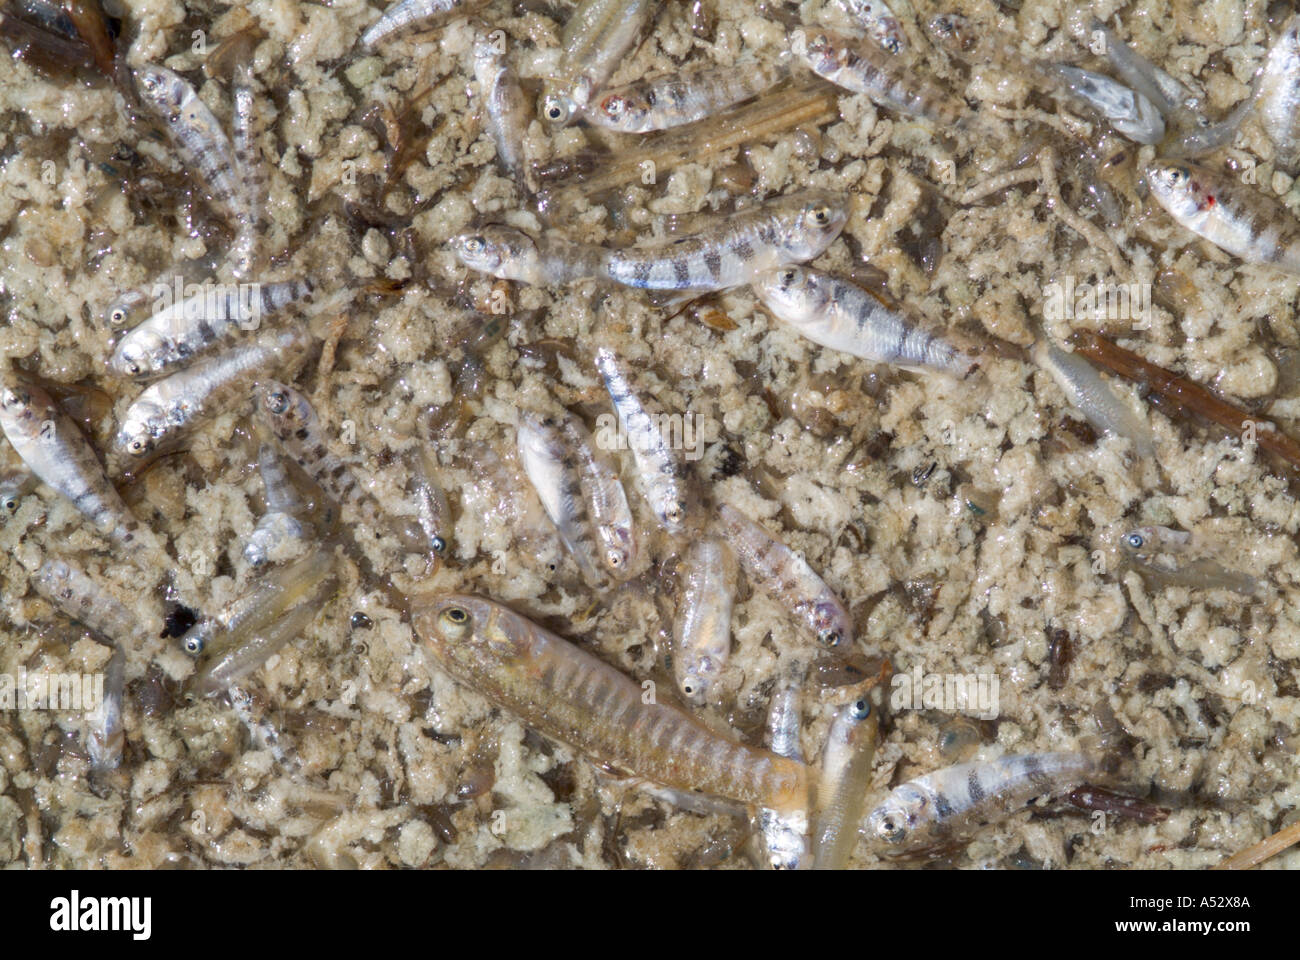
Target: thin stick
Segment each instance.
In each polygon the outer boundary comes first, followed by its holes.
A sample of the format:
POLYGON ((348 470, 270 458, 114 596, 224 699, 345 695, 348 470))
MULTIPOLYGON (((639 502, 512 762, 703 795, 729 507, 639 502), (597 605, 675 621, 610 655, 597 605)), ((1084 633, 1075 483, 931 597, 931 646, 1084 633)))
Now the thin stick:
POLYGON ((1238 870, 1251 868, 1280 853, 1300 841, 1300 821, 1297 821, 1255 845, 1221 862, 1212 869, 1219 870, 1238 870))
POLYGON ((1226 402, 1204 387, 1154 364, 1095 333, 1087 332, 1076 335, 1074 342, 1076 351, 1091 361, 1129 380, 1143 384, 1180 407, 1189 410, 1241 436, 1248 430, 1247 424, 1253 424, 1256 441, 1260 447, 1284 459, 1294 468, 1300 471, 1300 443, 1283 433, 1273 424, 1226 402))

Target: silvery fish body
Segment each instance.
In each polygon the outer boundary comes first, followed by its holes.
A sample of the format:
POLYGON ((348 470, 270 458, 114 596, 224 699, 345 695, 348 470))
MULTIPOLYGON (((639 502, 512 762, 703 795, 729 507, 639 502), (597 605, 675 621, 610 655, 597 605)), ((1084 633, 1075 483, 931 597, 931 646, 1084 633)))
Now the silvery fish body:
POLYGON ((159 633, 162 625, 159 618, 144 623, 115 598, 110 591, 85 572, 60 559, 47 559, 32 577, 32 586, 68 617, 84 625, 115 645, 134 643, 143 644, 159 633))
POLYGON ((822 754, 812 829, 813 869, 845 869, 858 839, 858 828, 865 805, 865 798, 879 737, 879 708, 865 695, 838 708, 832 721, 822 754))
POLYGON ((723 219, 717 226, 663 245, 623 248, 610 253, 605 274, 620 284, 642 289, 692 291, 718 291, 750 282, 760 272, 787 263, 807 261, 819 256, 841 232, 848 218, 844 199, 824 190, 813 189, 779 197, 723 219))
POLYGON ((498 278, 538 285, 556 285, 601 275, 609 255, 604 249, 588 244, 574 243, 557 234, 548 234, 535 239, 515 228, 502 225, 488 225, 474 232, 453 237, 448 243, 460 261, 469 268, 498 278))
POLYGON ((265 331, 250 343, 239 345, 153 383, 129 406, 114 440, 116 452, 135 458, 171 447, 197 425, 231 409, 248 397, 253 383, 297 368, 305 358, 304 353, 313 339, 305 330, 292 329, 281 332, 265 331))
POLYGON ((1148 422, 1129 405, 1086 359, 1073 352, 1068 353, 1044 341, 1039 341, 1032 350, 1033 359, 1056 381, 1073 406, 1080 410, 1095 428, 1112 436, 1127 437, 1133 441, 1135 450, 1143 457, 1153 456, 1155 449, 1155 436, 1148 422))
POLYGON ((1157 108, 1144 94, 1133 90, 1102 74, 1066 65, 1057 65, 1053 68, 1064 80, 1069 90, 1099 112, 1116 131, 1139 143, 1146 144, 1158 144, 1165 135, 1164 119, 1157 108))
POLYGON ((469 13, 485 4, 487 0, 402 0, 390 8, 363 33, 361 43, 367 46, 374 46, 384 41, 418 29, 427 29, 458 13, 469 13))
POLYGON ((788 606, 794 614, 804 620, 820 642, 832 647, 853 643, 852 619, 843 604, 822 578, 815 573, 803 557, 775 539, 762 527, 728 504, 718 507, 718 528, 733 549, 752 584, 788 606))
POLYGON ((702 706, 707 703, 721 673, 726 668, 731 652, 731 614, 737 580, 737 565, 731 549, 721 540, 707 538, 694 541, 687 549, 681 564, 682 591, 674 627, 672 659, 674 676, 683 695, 691 705, 702 706))
POLYGON ((109 360, 109 368, 116 376, 139 379, 156 377, 191 361, 197 356, 244 331, 257 329, 263 319, 297 303, 310 301, 314 286, 307 279, 263 284, 218 284, 206 287, 181 301, 169 303, 122 337, 109 360))
POLYGON ((259 449, 259 471, 264 485, 267 510, 259 519, 244 548, 244 557, 253 566, 263 566, 281 543, 309 536, 312 531, 312 526, 299 518, 305 507, 290 478, 283 462, 270 444, 262 444, 259 449))
POLYGON ((1019 810, 1035 797, 1060 795, 1082 784, 1098 769, 1094 759, 1083 752, 1007 755, 992 761, 967 763, 939 770, 898 786, 867 816, 866 833, 879 852, 890 854, 908 852, 964 838, 972 827, 1005 818, 1019 810))
MULTIPOLYGON (((772 869, 795 870, 812 866, 809 855, 808 810, 783 811, 761 806, 757 814, 764 853, 772 869)), ((767 730, 770 749, 778 756, 802 763, 803 759, 800 738, 802 723, 801 683, 790 678, 778 686, 769 705, 767 730)))
POLYGON ((670 74, 603 91, 583 112, 584 119, 593 124, 625 133, 641 133, 672 128, 699 120, 755 96, 780 81, 788 72, 782 64, 743 61, 732 66, 711 66, 680 74, 670 74))
POLYGON ((1255 105, 1261 124, 1275 145, 1277 165, 1292 172, 1300 165, 1300 14, 1289 19, 1269 51, 1259 76, 1255 105))
POLYGON ((662 419, 651 414, 634 391, 613 351, 602 347, 596 352, 596 365, 613 403, 621 428, 633 453, 644 494, 657 519, 670 533, 677 534, 685 531, 693 500, 691 487, 680 458, 670 446, 661 429, 662 419))
POLYGON ((898 54, 909 45, 899 21, 887 4, 881 0, 838 0, 839 5, 851 16, 865 33, 889 53, 898 54))
POLYGON ((624 487, 617 468, 596 450, 593 439, 581 422, 574 416, 567 414, 558 420, 557 427, 570 458, 575 465, 592 524, 597 536, 606 570, 616 578, 622 580, 631 576, 633 563, 637 555, 637 543, 634 520, 624 487))
POLYGON ((574 558, 585 580, 592 586, 600 584, 601 579, 592 562, 589 545, 590 535, 588 512, 582 495, 576 463, 569 457, 561 435, 554 422, 531 413, 523 413, 520 418, 517 434, 517 449, 526 474, 566 547, 574 558))
POLYGON ((123 702, 125 691, 125 654, 121 647, 114 644, 112 654, 104 669, 104 677, 102 699, 86 717, 87 727, 86 745, 93 769, 97 771, 113 770, 119 766, 125 742, 123 711, 123 702))
POLYGON ((499 47, 490 38, 480 38, 475 43, 473 52, 474 72, 483 101, 486 124, 496 146, 497 156, 505 170, 518 181, 522 181, 525 170, 524 139, 532 116, 515 73, 509 68, 499 47))
POLYGON ((869 360, 911 368, 934 369, 965 377, 975 365, 973 359, 958 348, 916 325, 852 283, 804 266, 786 266, 758 275, 752 287, 773 314, 808 339, 823 346, 869 360))

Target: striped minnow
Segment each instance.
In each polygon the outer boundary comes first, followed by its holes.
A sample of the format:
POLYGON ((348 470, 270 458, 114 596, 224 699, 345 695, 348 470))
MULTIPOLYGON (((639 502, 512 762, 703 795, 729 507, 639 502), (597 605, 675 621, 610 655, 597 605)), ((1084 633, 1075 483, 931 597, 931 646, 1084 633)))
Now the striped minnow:
POLYGON ((29 470, 19 468, 0 477, 0 518, 6 518, 16 513, 21 502, 22 497, 34 490, 39 481, 29 470))
POLYGON ((329 450, 319 417, 305 395, 282 382, 268 379, 262 383, 255 412, 286 452, 341 508, 353 510, 368 526, 384 526, 400 540, 402 548, 420 551, 430 546, 416 523, 390 515, 345 462, 329 450))
POLYGON ((673 632, 672 663, 674 676, 683 695, 693 706, 702 706, 707 702, 720 675, 729 661, 731 649, 731 614, 737 579, 736 559, 729 546, 721 540, 705 538, 693 541, 686 551, 680 569, 682 589, 673 632))
POLYGON ((814 869, 845 869, 857 841, 859 824, 865 807, 865 798, 879 736, 879 706, 873 703, 869 692, 838 708, 833 718, 822 754, 814 808, 812 835, 814 869))
POLYGON ((132 550, 153 550, 158 548, 150 532, 135 519, 109 480, 91 445, 70 417, 62 411, 45 391, 36 385, 22 382, 7 373, 0 384, 0 426, 12 446, 33 474, 48 486, 71 501, 76 509, 89 519, 96 530, 122 546, 132 550))
POLYGON ((1300 15, 1293 15, 1283 28, 1278 38, 1270 48, 1258 78, 1255 105, 1261 124, 1276 147, 1276 165, 1293 172, 1300 164, 1300 15))
POLYGON ((208 696, 220 692, 258 668, 279 650, 299 636, 314 619, 336 589, 337 579, 331 570, 327 575, 314 582, 297 603, 281 616, 250 631, 239 643, 226 646, 203 665, 197 674, 198 688, 201 695, 208 696))
POLYGON ((595 362, 609 394, 622 429, 635 460, 643 494, 659 522, 672 534, 684 533, 694 499, 689 477, 679 456, 669 445, 660 428, 663 418, 652 415, 634 391, 615 354, 609 348, 601 347, 596 351, 595 362))
POLYGON ((557 234, 547 234, 535 240, 516 228, 503 225, 488 225, 476 231, 451 238, 447 243, 462 263, 469 268, 502 279, 513 280, 536 285, 555 285, 601 275, 610 253, 602 248, 589 244, 575 243, 557 234))
POLYGON ((751 61, 728 66, 710 66, 685 73, 669 74, 606 90, 584 110, 583 116, 589 123, 626 133, 643 133, 671 128, 696 121, 755 96, 780 81, 788 73, 785 64, 751 61))
POLYGON ((307 556, 287 566, 271 570, 217 613, 204 616, 179 638, 178 647, 192 657, 212 658, 241 645, 256 633, 282 617, 284 613, 315 593, 322 582, 332 576, 334 567, 334 553, 326 547, 311 550, 307 556))
POLYGON ((128 408, 114 440, 114 451, 132 458, 167 449, 198 424, 229 410, 246 399, 254 382, 297 369, 305 359, 304 353, 313 339, 305 329, 289 329, 284 331, 265 331, 251 342, 237 346, 170 375, 147 388, 128 408))
POLYGON ((280 543, 309 536, 313 530, 311 524, 299 518, 306 507, 293 484, 282 460, 271 444, 263 443, 259 448, 258 460, 259 472, 264 485, 267 510, 259 519, 243 550, 244 558, 254 567, 263 566, 268 560, 270 555, 280 543))
POLYGON ((931 368, 965 377, 972 369, 975 360, 961 350, 887 307, 874 297, 850 282, 808 267, 789 265, 756 276, 752 286, 769 310, 780 320, 814 343, 879 363, 887 363, 910 368, 931 368))
POLYGON ((812 569, 803 557, 775 539, 761 526, 726 503, 718 508, 719 528, 735 552, 752 584, 788 606, 795 615, 803 619, 820 642, 832 647, 852 644, 854 634, 852 620, 844 605, 826 583, 812 569))
POLYGON ((966 763, 939 770, 898 786, 867 817, 867 833, 879 852, 891 854, 921 849, 964 838, 972 827, 1008 817, 1036 797, 1061 795, 1086 781, 1099 767, 1091 755, 1080 752, 1057 752, 1005 756, 991 761, 966 763))
POLYGON ((383 41, 417 29, 429 29, 442 19, 458 13, 467 14, 484 5, 488 0, 402 0, 390 8, 363 33, 361 43, 367 46, 373 46, 383 41))
POLYGON ((136 325, 131 321, 141 322, 144 318, 150 300, 148 288, 133 288, 117 297, 106 306, 103 317, 111 329, 115 330, 136 325))
POLYGON ((610 254, 605 273, 618 283, 641 289, 708 291, 721 290, 747 283, 760 272, 786 263, 808 261, 820 255, 840 233, 848 219, 846 199, 825 190, 812 189, 776 198, 722 219, 717 226, 666 244, 618 249, 610 254))
POLYGON ((1116 131, 1141 144, 1155 144, 1161 142, 1165 134, 1165 124, 1162 115, 1148 97, 1104 75, 1068 65, 1054 65, 1051 69, 1061 77, 1069 91, 1099 112, 1116 131))
POLYGON ((421 446, 414 454, 411 469, 411 478, 416 506, 416 519, 426 538, 430 551, 438 558, 446 557, 450 549, 453 530, 453 522, 446 493, 436 479, 436 458, 428 447, 421 446))
POLYGON ((208 190, 210 199, 226 221, 236 228, 249 217, 246 193, 239 181, 239 173, 230 141, 220 124, 189 82, 168 69, 157 65, 145 65, 136 69, 134 73, 142 98, 161 118, 184 162, 195 171, 208 190))
POLYGON ((1188 555, 1206 553, 1205 544, 1191 533, 1162 526, 1145 526, 1127 532, 1119 539, 1123 548, 1133 559, 1133 566, 1163 585, 1172 585, 1211 590, 1222 589, 1248 596, 1258 595, 1263 586, 1257 578, 1239 571, 1227 569, 1211 557, 1188 555), (1168 557, 1172 562, 1158 562, 1159 557, 1168 557))
POLYGON ((254 76, 249 54, 235 66, 232 84, 232 121, 234 153, 243 200, 244 215, 237 224, 234 241, 226 259, 234 276, 241 279, 254 275, 264 264, 263 250, 264 238, 270 229, 266 216, 267 173, 259 143, 263 131, 262 114, 257 108, 254 76))
POLYGON ((517 449, 526 474, 563 542, 576 562, 584 579, 590 586, 598 586, 602 580, 592 561, 590 550, 588 512, 581 491, 577 469, 554 422, 527 411, 520 414, 517 432, 517 449))
POLYGON ((898 54, 909 45, 899 21, 884 0, 837 0, 838 4, 856 21, 857 26, 889 53, 898 54))
POLYGON ((32 578, 33 587, 67 616, 92 630, 115 645, 143 644, 162 633, 161 616, 152 616, 144 620, 130 611, 93 577, 64 560, 51 558, 44 561, 32 578))
POLYGON ((524 186, 525 167, 524 138, 532 116, 522 91, 518 78, 506 62, 503 50, 487 36, 476 40, 473 50, 474 72, 482 102, 487 127, 496 146, 497 158, 508 174, 524 186))
POLYGON ((865 94, 876 104, 903 114, 925 118, 943 127, 951 127, 972 114, 965 103, 917 73, 915 69, 876 46, 856 37, 818 27, 798 30, 792 35, 791 51, 814 73, 851 92, 865 94))
POLYGON ((499 604, 472 596, 447 595, 422 603, 412 619, 418 638, 443 669, 537 731, 587 753, 600 763, 621 769, 672 788, 697 791, 789 813, 808 809, 808 772, 802 764, 722 736, 679 709, 647 696, 641 685, 598 658, 499 604))
POLYGON ((87 716, 86 746, 94 770, 101 771, 116 769, 120 763, 125 743, 123 715, 123 702, 125 691, 125 654, 120 645, 113 643, 111 656, 104 668, 104 680, 102 697, 96 707, 87 716))
POLYGON ((543 85, 542 116, 552 124, 563 126, 571 122, 578 111, 587 106, 595 92, 603 87, 649 26, 662 0, 582 0, 565 25, 561 38, 560 59, 554 76, 543 85))
POLYGON ((310 302, 314 286, 309 279, 262 284, 217 284, 201 287, 200 291, 178 302, 170 302, 121 338, 108 362, 109 369, 118 377, 142 379, 158 376, 193 360, 196 356, 245 331, 257 329, 262 320, 296 303, 310 302))
POLYGON ((1239 183, 1231 175, 1223 175, 1193 164, 1157 159, 1146 170, 1146 180, 1156 201, 1182 226, 1248 263, 1272 265, 1288 273, 1300 274, 1300 221, 1280 202, 1253 188, 1239 183))
POLYGON ((1092 364, 1075 352, 1066 352, 1040 338, 1031 351, 1033 360, 1052 377, 1065 394, 1070 404, 1078 409, 1095 429, 1113 436, 1126 437, 1133 441, 1135 452, 1144 457, 1151 457, 1155 451, 1155 435, 1148 421, 1140 414, 1106 381, 1092 364))
MULTIPOLYGON (((758 822, 764 856, 772 868, 791 870, 806 868, 811 865, 808 855, 808 809, 782 811, 768 807, 761 807, 758 812, 758 822)), ((782 682, 773 693, 768 712, 767 732, 770 749, 776 755, 803 764, 803 758, 800 737, 802 725, 802 685, 795 676, 782 682)))
POLYGON ((602 549, 602 559, 609 573, 621 580, 631 576, 632 566, 637 554, 637 543, 633 517, 628 499, 617 469, 596 450, 593 439, 582 423, 574 416, 567 413, 557 420, 557 428, 576 467, 591 521, 602 549))

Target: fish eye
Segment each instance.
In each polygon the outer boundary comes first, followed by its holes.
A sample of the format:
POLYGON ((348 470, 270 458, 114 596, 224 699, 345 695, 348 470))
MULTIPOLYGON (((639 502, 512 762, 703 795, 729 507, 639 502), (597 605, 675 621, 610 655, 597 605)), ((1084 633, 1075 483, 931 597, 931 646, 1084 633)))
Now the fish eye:
POLYGON ((622 567, 624 563, 624 558, 621 551, 614 550, 610 550, 606 556, 607 563, 612 567, 617 569, 622 567))
POLYGON ((869 701, 865 698, 861 698, 852 704, 851 713, 854 719, 861 720, 867 719, 871 714, 871 706, 869 701))
POLYGON ((129 374, 134 375, 139 375, 141 372, 141 367, 136 361, 128 361, 126 368, 129 374))
POLYGON ((467 611, 460 607, 450 607, 445 611, 444 616, 451 623, 457 625, 463 625, 469 621, 470 617, 467 611))
POLYGON ((183 648, 188 655, 197 656, 202 653, 205 647, 205 640, 200 636, 195 636, 184 639, 183 648))
POLYGON ((822 205, 812 209, 812 218, 820 225, 825 225, 831 221, 831 211, 828 206, 822 205))
POLYGON ((895 819, 893 815, 887 815, 879 821, 877 828, 877 833, 884 839, 890 842, 898 842, 903 838, 904 830, 901 824, 895 819))
POLYGON ((1126 542, 1128 546, 1134 549, 1140 549, 1144 544, 1144 538, 1139 534, 1133 533, 1126 536, 1126 542))
POLYGON ((607 115, 613 118, 617 118, 624 112, 625 106, 625 102, 623 98, 618 96, 610 96, 602 103, 602 108, 607 115))
POLYGON ((111 324, 116 325, 125 322, 127 315, 125 309, 118 307, 112 309, 109 314, 109 320, 111 324))
POLYGON ((137 438, 130 441, 128 445, 128 451, 134 455, 141 455, 148 452, 151 447, 151 442, 137 438))
POLYGON ((434 537, 431 543, 431 547, 435 554, 439 556, 443 556, 447 549, 446 541, 440 537, 434 537))
POLYGON ((827 646, 834 647, 839 645, 842 640, 842 634, 837 630, 832 629, 830 630, 824 630, 819 632, 818 637, 819 641, 827 646))
POLYGON ((471 254, 477 254, 486 249, 487 243, 485 238, 480 235, 474 235, 464 239, 463 244, 465 251, 471 254))
POLYGON ((0 508, 9 513, 14 513, 18 508, 18 500, 13 494, 0 499, 0 508))
POLYGON ((277 390, 267 394, 265 401, 265 405, 269 412, 275 415, 283 414, 288 408, 289 403, 287 394, 283 391, 277 390))
POLYGON ((544 105, 544 111, 547 118, 553 122, 558 122, 564 119, 565 113, 564 109, 560 102, 553 100, 544 105))
POLYGON ((788 268, 781 273, 780 277, 781 283, 785 286, 793 285, 798 280, 798 271, 792 268, 788 268))
POLYGON ((679 503, 674 503, 669 505, 665 512, 665 516, 670 522, 675 524, 680 522, 685 515, 685 508, 683 504, 679 503))

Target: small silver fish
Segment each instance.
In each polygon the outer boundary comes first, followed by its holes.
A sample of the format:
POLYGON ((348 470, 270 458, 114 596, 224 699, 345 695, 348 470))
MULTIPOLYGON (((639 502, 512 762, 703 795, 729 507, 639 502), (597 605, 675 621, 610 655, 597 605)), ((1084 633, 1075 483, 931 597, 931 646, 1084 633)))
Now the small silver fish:
POLYGON ((674 676, 686 701, 695 706, 706 705, 730 659, 732 606, 737 582, 737 564, 731 549, 723 541, 708 538, 693 541, 683 557, 681 570, 682 590, 673 632, 672 664, 674 676))
POLYGON ((718 225, 667 244, 614 250, 609 257, 605 273, 618 283, 640 289, 690 291, 716 291, 748 283, 760 272, 783 264, 811 260, 820 255, 841 232, 848 218, 845 200, 825 190, 812 189, 780 197, 727 217, 718 225))
POLYGON ((458 13, 467 14, 484 5, 488 0, 402 0, 390 8, 362 34, 361 44, 372 47, 382 42, 416 30, 428 29, 458 13))
POLYGON ((903 114, 925 118, 942 127, 953 127, 971 114, 966 104, 922 76, 899 59, 860 38, 818 27, 795 32, 791 49, 797 58, 816 74, 851 92, 865 94, 876 104, 903 114))
POLYGON ((1121 544, 1125 550, 1135 556, 1145 558, 1161 552, 1185 552, 1190 546, 1193 535, 1189 532, 1176 530, 1161 526, 1144 526, 1127 532, 1121 539, 1121 544))
POLYGON ((1228 569, 1209 556, 1188 556, 1193 553, 1204 554, 1208 549, 1192 533, 1161 526, 1145 526, 1128 532, 1120 538, 1121 547, 1134 559, 1133 566, 1159 584, 1209 590, 1222 589, 1248 596, 1258 596, 1265 586, 1256 578, 1242 572, 1228 569))
POLYGON ((109 369, 119 377, 141 379, 156 377, 191 360, 243 331, 256 330, 262 320, 292 305, 311 301, 314 286, 308 279, 264 284, 208 284, 197 293, 179 302, 172 302, 126 333, 119 342, 109 360, 109 369))
POLYGON ((236 229, 249 215, 246 193, 240 182, 231 142, 214 115, 188 82, 167 68, 156 65, 144 65, 133 72, 143 102, 150 106, 162 120, 184 162, 194 171, 208 190, 209 197, 222 217, 236 229))
POLYGON ((589 547, 589 525, 586 507, 581 491, 576 466, 567 455, 566 446, 554 423, 535 414, 526 412, 521 414, 517 434, 517 449, 526 474, 566 547, 574 558, 588 585, 598 586, 602 581, 592 562, 589 547))
POLYGON ((1276 147, 1276 165, 1292 173, 1300 166, 1300 15, 1294 15, 1287 21, 1268 53, 1259 75, 1255 106, 1262 125, 1276 147))
POLYGON ((61 559, 51 558, 46 560, 32 577, 32 586, 62 613, 92 630, 115 645, 145 644, 158 635, 162 627, 161 616, 144 621, 132 613, 92 576, 61 559))
POLYGON ((487 128, 496 146, 497 158, 508 174, 524 187, 525 163, 524 140, 531 116, 517 76, 507 63, 501 48, 490 39, 485 37, 476 40, 473 50, 474 73, 483 102, 487 128))
POLYGON ((602 88, 650 25, 661 4, 661 0, 581 0, 565 25, 561 39, 561 54, 555 74, 544 84, 541 105, 542 116, 555 126, 565 126, 589 103, 594 93, 602 88))
POLYGON ((595 125, 631 134, 667 129, 695 122, 759 94, 781 80, 788 72, 782 64, 751 61, 724 67, 712 66, 681 74, 671 74, 606 90, 582 112, 584 119, 595 125))
POLYGON ((232 121, 234 154, 246 216, 237 224, 234 242, 226 258, 231 274, 239 280, 253 275, 263 266, 263 242, 271 227, 266 216, 267 170, 261 155, 259 141, 263 131, 263 118, 257 107, 254 76, 251 63, 244 61, 236 64, 232 84, 232 121))
POLYGON ((115 330, 133 326, 145 319, 150 301, 148 288, 136 288, 127 291, 109 303, 104 312, 104 319, 111 329, 115 330))
POLYGON ((939 770, 898 786, 867 817, 867 833, 879 852, 893 854, 918 850, 965 838, 974 826, 1007 818, 1036 797, 1061 795, 1086 781, 1098 768, 1093 757, 1083 752, 1008 755, 991 761, 967 763, 939 770))
POLYGON ((1135 451, 1142 457, 1153 457, 1155 452, 1155 435, 1148 421, 1130 406, 1087 360, 1075 353, 1064 351, 1041 339, 1032 349, 1032 357, 1053 379, 1066 395, 1071 405, 1077 408, 1097 430, 1113 436, 1126 437, 1133 441, 1135 451))
POLYGON ((1235 179, 1189 163, 1156 159, 1146 170, 1146 180, 1153 197, 1180 225, 1248 263, 1271 265, 1287 273, 1300 274, 1300 223, 1284 205, 1259 191, 1239 183, 1235 179))
POLYGON ((865 798, 879 736, 879 707, 873 704, 869 694, 864 694, 836 710, 822 755, 812 829, 813 867, 820 870, 838 870, 846 867, 858 839, 858 827, 865 805, 865 798))
POLYGON ((10 372, 0 380, 0 428, 33 475, 71 501, 97 531, 129 550, 157 550, 157 545, 150 532, 135 519, 109 480, 91 445, 72 420, 54 402, 47 392, 33 384, 23 383, 10 372))
POLYGON ((1056 65, 1052 68, 1063 78, 1069 90, 1099 112, 1116 131, 1140 144, 1158 144, 1165 136, 1165 122, 1158 109, 1144 94, 1133 90, 1104 75, 1067 65, 1056 65))
POLYGON ((18 469, 0 476, 0 519, 5 519, 17 512, 23 497, 35 489, 39 481, 30 471, 23 469, 18 469))
POLYGON ((549 234, 535 240, 516 228, 500 225, 488 225, 474 232, 455 236, 447 242, 459 260, 470 269, 499 278, 537 285, 556 285, 601 275, 609 252, 593 245, 574 243, 556 234, 549 234))
POLYGON ((775 539, 761 526, 726 503, 718 508, 719 528, 734 551, 752 584, 788 606, 795 615, 803 619, 821 643, 833 647, 852 643, 854 634, 852 619, 843 604, 822 578, 815 573, 803 557, 775 539))
POLYGON ((652 415, 634 391, 613 350, 602 347, 596 351, 596 365, 612 401, 622 430, 633 453, 644 495, 656 517, 668 532, 677 534, 684 533, 694 499, 692 489, 682 463, 660 429, 661 419, 652 415))
POLYGON ((147 388, 128 408, 114 439, 114 451, 137 460, 152 452, 168 449, 195 426, 232 408, 246 399, 254 382, 297 368, 303 362, 312 338, 305 330, 291 329, 284 331, 265 331, 250 343, 237 346, 171 375, 147 388))
POLYGON ((887 363, 909 368, 941 370, 963 378, 974 368, 974 359, 961 350, 886 307, 874 297, 852 283, 808 267, 789 265, 760 274, 753 280, 752 287, 772 313, 814 343, 879 363, 887 363))
POLYGON ((417 520, 427 539, 429 548, 437 558, 445 557, 451 550, 453 523, 449 504, 445 491, 436 478, 436 458, 427 447, 422 447, 415 452, 411 472, 417 509, 416 514, 417 520))
MULTIPOLYGON (((810 866, 808 835, 808 813, 805 808, 782 811, 771 808, 759 807, 758 818, 762 845, 769 864, 773 869, 796 870, 810 866)), ((787 679, 780 684, 772 697, 769 707, 767 730, 770 748, 775 755, 803 763, 800 733, 802 724, 801 685, 797 679, 787 679)))
POLYGON ((254 567, 263 566, 281 543, 310 536, 312 532, 312 525, 298 517, 304 512, 305 506, 290 478, 283 462, 270 444, 262 444, 259 449, 259 471, 264 485, 267 510, 259 519, 243 550, 245 559, 254 567))
POLYGON ((86 717, 87 728, 86 745, 93 769, 101 772, 118 768, 120 764, 125 742, 123 703, 125 691, 125 653, 119 645, 113 643, 113 652, 104 669, 104 679, 102 699, 86 717))

